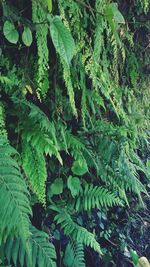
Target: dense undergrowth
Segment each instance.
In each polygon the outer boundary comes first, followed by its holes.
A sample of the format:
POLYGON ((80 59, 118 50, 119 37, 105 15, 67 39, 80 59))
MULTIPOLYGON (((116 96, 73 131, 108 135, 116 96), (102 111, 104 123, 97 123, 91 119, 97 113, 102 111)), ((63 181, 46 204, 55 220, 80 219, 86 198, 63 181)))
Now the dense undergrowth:
POLYGON ((35 266, 44 267, 49 266, 83 267, 136 266, 138 256, 145 256, 150 259, 150 221, 149 217, 150 209, 149 191, 150 186, 149 109, 150 81, 149 77, 150 71, 150 0, 123 1, 99 0, 94 1, 64 0, 55 1, 49 0, 28 0, 8 1, 2 0, 1 5, 1 34, 0 65, 1 69, 0 84, 0 230, 0 266, 35 266))

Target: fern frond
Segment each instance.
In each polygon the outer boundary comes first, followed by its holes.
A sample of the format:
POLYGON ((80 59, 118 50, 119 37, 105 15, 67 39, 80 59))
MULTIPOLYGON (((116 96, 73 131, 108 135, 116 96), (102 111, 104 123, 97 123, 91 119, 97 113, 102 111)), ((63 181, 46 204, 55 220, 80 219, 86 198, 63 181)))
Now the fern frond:
POLYGON ((22 159, 22 164, 23 168, 31 186, 32 191, 35 193, 38 199, 41 203, 45 204, 45 193, 46 187, 45 183, 47 178, 46 165, 45 159, 43 153, 39 150, 34 147, 29 143, 25 143, 23 144, 22 159))
POLYGON ((0 135, 1 137, 4 136, 2 137, 7 138, 7 133, 5 129, 4 116, 4 112, 2 103, 0 101, 0 135))
POLYGON ((60 212, 60 213, 56 215, 54 220, 59 224, 60 223, 65 235, 68 236, 69 236, 75 241, 84 244, 85 246, 89 246, 95 250, 93 251, 99 252, 97 253, 102 254, 101 249, 99 244, 96 240, 93 234, 83 227, 80 226, 74 222, 69 214, 65 212, 60 212))
MULTIPOLYGON (((56 129, 54 123, 49 121, 49 120, 45 113, 38 107, 29 101, 23 100, 19 102, 24 106, 22 107, 27 107, 29 108, 28 113, 28 120, 24 122, 23 126, 22 135, 22 139, 26 142, 30 142, 32 146, 36 148, 36 150, 38 150, 43 153, 50 156, 54 155, 59 161, 62 165, 63 164, 62 159, 59 152, 60 148, 58 143, 58 139, 56 135, 56 129)), ((18 104, 18 100, 14 98, 14 102, 18 104)))
POLYGON ((82 210, 83 209, 87 211, 89 210, 89 211, 93 208, 108 207, 112 207, 113 205, 122 206, 123 204, 121 200, 116 195, 105 188, 101 186, 95 186, 92 184, 86 184, 86 185, 82 192, 80 192, 78 196, 74 199, 73 204, 74 207, 76 211, 82 210))
POLYGON ((70 102, 70 103, 73 113, 76 117, 78 116, 76 107, 75 102, 74 95, 74 91, 72 83, 70 70, 66 63, 67 62, 62 62, 63 64, 63 76, 65 83, 67 89, 70 102))
POLYGON ((10 234, 13 234, 15 230, 25 240, 30 236, 29 225, 29 215, 31 215, 31 210, 29 202, 29 193, 20 171, 19 167, 16 162, 11 156, 14 151, 8 144, 5 144, 1 138, 0 147, 0 208, 0 239, 5 238, 10 234))
POLYGON ((46 21, 47 17, 46 8, 46 3, 45 1, 41 2, 38 2, 34 0, 32 0, 32 19, 35 24, 36 22, 36 37, 37 41, 38 59, 38 75, 37 79, 38 84, 37 93, 41 93, 43 96, 47 93, 48 87, 49 86, 43 86, 45 80, 48 84, 48 59, 49 55, 47 42, 48 28, 48 24, 45 22, 43 25, 43 21, 46 21))
POLYGON ((37 126, 32 126, 32 131, 29 124, 29 127, 26 127, 26 129, 24 129, 24 131, 22 135, 23 140, 27 141, 25 142, 30 142, 32 145, 34 147, 41 152, 46 154, 47 155, 51 156, 54 155, 58 159, 61 164, 63 164, 62 159, 59 152, 59 148, 58 143, 56 146, 56 141, 54 144, 54 142, 51 138, 51 136, 47 133, 43 132, 42 129, 37 126))
POLYGON ((84 253, 84 249, 82 244, 80 243, 75 242, 71 241, 73 242, 69 242, 65 250, 65 252, 63 262, 66 267, 85 267, 84 253))
POLYGON ((42 267, 56 267, 56 263, 55 262, 56 256, 55 249, 52 243, 50 243, 48 239, 48 235, 44 232, 37 230, 35 227, 31 226, 30 229, 31 233, 31 237, 29 238, 29 242, 31 249, 31 264, 29 261, 28 256, 26 252, 23 247, 21 239, 17 238, 13 239, 10 236, 7 240, 4 246, 0 248, 0 251, 3 251, 6 256, 9 265, 12 261, 15 267, 19 266, 18 265, 22 267, 37 267, 35 266, 42 267))

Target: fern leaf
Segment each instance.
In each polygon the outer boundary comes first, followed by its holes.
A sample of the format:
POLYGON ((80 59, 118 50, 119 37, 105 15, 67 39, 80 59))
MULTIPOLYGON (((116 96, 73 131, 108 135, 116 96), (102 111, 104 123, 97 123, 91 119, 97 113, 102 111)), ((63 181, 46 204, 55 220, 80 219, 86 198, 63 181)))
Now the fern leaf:
POLYGON ((88 209, 89 211, 93 208, 107 207, 111 207, 114 205, 122 206, 123 204, 121 200, 113 193, 109 191, 105 188, 98 186, 94 186, 92 183, 91 185, 87 184, 86 184, 85 188, 81 191, 80 191, 78 196, 77 196, 73 202, 73 205, 76 211, 82 210, 83 209, 87 211, 88 209))
POLYGON ((43 25, 40 23, 46 20, 46 17, 47 15, 45 11, 45 1, 41 2, 38 2, 34 0, 32 0, 32 18, 33 22, 37 24, 36 27, 36 38, 37 42, 38 58, 38 83, 37 83, 39 88, 37 93, 41 92, 43 96, 47 93, 48 87, 48 64, 49 54, 47 42, 48 29, 48 25, 46 23, 43 25), (46 86, 44 85, 47 84, 46 86))
POLYGON ((44 156, 40 150, 38 150, 29 143, 24 143, 23 148, 22 157, 23 165, 22 165, 26 175, 28 177, 32 190, 37 196, 38 200, 42 203, 45 204, 45 191, 46 187, 45 183, 47 178, 46 165, 44 156))
POLYGON ((5 238, 10 234, 13 234, 15 230, 19 233, 23 240, 26 240, 30 236, 29 225, 29 216, 32 212, 29 203, 29 193, 27 189, 26 185, 22 177, 19 167, 16 162, 11 156, 14 151, 9 145, 4 143, 1 138, 0 147, 0 208, 0 239, 5 238))
POLYGON ((55 249, 53 245, 53 244, 48 241, 48 235, 45 233, 36 229, 36 228, 32 226, 30 227, 31 235, 29 239, 29 243, 31 248, 31 263, 29 262, 28 255, 25 250, 22 244, 22 240, 18 238, 13 239, 9 237, 6 242, 4 246, 0 248, 0 252, 4 252, 8 261, 9 264, 13 261, 15 267, 19 266, 24 267, 37 267, 35 266, 42 267, 56 267, 56 263, 55 262, 56 256, 55 249))
POLYGON ((85 267, 84 252, 83 245, 81 243, 73 242, 69 242, 66 248, 64 256, 63 262, 66 267, 85 267))
POLYGON ((96 240, 93 234, 83 227, 80 226, 74 222, 69 214, 65 212, 63 213, 60 212, 60 213, 55 216, 55 222, 56 220, 58 224, 60 223, 65 235, 67 236, 71 236, 72 239, 77 242, 81 243, 94 249, 94 251, 99 252, 97 253, 102 254, 101 249, 99 244, 96 240))

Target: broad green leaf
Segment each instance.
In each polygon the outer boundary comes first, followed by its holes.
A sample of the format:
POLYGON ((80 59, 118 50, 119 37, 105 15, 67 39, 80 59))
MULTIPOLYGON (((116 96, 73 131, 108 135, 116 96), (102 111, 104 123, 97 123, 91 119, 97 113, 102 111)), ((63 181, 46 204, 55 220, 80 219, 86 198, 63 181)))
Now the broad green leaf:
POLYGON ((63 191, 63 180, 61 178, 57 178, 54 182, 50 187, 50 194, 53 195, 58 195, 62 193, 63 191))
POLYGON ((24 30, 22 35, 22 39, 23 43, 27 46, 30 46, 32 42, 33 38, 32 37, 32 33, 29 27, 24 27, 24 30))
POLYGON ((69 176, 67 183, 67 185, 70 190, 73 197, 74 197, 79 194, 81 187, 81 183, 78 177, 75 177, 69 176))
POLYGON ((51 14, 52 11, 52 0, 47 0, 47 4, 48 10, 51 14))
POLYGON ((105 14, 109 22, 111 21, 109 20, 112 20, 118 24, 125 24, 125 21, 123 16, 119 10, 118 7, 117 3, 111 3, 108 5, 107 6, 105 10, 105 14))
POLYGON ((18 42, 19 36, 19 35, 16 29, 15 28, 14 24, 9 21, 6 21, 4 24, 3 28, 3 32, 6 39, 10 42, 14 44, 16 44, 18 42))
POLYGON ((79 159, 75 161, 74 161, 73 165, 71 169, 74 174, 77 175, 81 176, 85 174, 88 170, 87 164, 85 160, 86 159, 81 158, 79 159))
POLYGON ((110 5, 112 10, 114 19, 116 23, 121 24, 125 24, 125 21, 123 16, 119 10, 118 7, 117 3, 111 3, 110 5))
POLYGON ((50 20, 50 31, 52 40, 56 50, 59 54, 62 59, 69 65, 74 54, 75 50, 75 44, 72 36, 70 32, 64 25, 61 20, 59 16, 55 16, 54 18, 50 18, 48 17, 49 22, 50 20))

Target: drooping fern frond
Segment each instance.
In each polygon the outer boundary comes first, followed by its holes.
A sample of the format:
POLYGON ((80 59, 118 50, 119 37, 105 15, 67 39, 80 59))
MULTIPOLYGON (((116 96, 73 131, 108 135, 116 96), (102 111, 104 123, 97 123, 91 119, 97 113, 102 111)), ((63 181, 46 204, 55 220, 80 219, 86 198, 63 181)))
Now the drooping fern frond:
POLYGON ((56 50, 59 53, 61 61, 63 68, 63 76, 67 90, 70 102, 71 107, 74 115, 77 117, 77 112, 75 104, 74 93, 74 91, 71 77, 70 66, 71 61, 75 52, 75 45, 74 40, 70 32, 66 26, 64 25, 59 16, 55 16, 55 17, 49 19, 50 21, 50 31, 52 40, 56 50))
POLYGON ((65 252, 63 262, 66 267, 85 267, 84 253, 84 249, 82 244, 80 243, 75 242, 71 241, 73 242, 69 242, 65 250, 65 252))
POLYGON ((54 123, 50 121, 44 112, 37 106, 30 102, 25 100, 19 101, 18 100, 14 98, 14 102, 22 104, 25 109, 25 118, 22 129, 22 139, 26 142, 30 142, 33 147, 34 147, 41 152, 39 153, 45 153, 45 154, 50 156, 54 155, 58 159, 61 164, 63 164, 60 154, 59 150, 60 150, 56 134, 56 129, 54 123), (27 113, 26 107, 30 108, 29 109, 27 113))
POLYGON ((59 148, 58 145, 56 146, 51 138, 51 135, 42 131, 42 129, 37 126, 32 126, 32 124, 31 123, 32 129, 32 131, 29 123, 28 127, 25 128, 22 134, 22 136, 23 140, 24 140, 31 143, 33 147, 34 147, 41 152, 47 154, 45 155, 49 155, 51 157, 52 155, 56 156, 56 157, 62 165, 62 159, 59 152, 59 148))
POLYGON ((31 215, 31 210, 29 202, 29 194, 18 165, 14 158, 12 157, 16 152, 1 136, 0 138, 0 208, 1 206, 0 213, 0 240, 4 239, 10 234, 17 233, 21 236, 24 241, 30 236, 29 225, 29 215, 31 215))
POLYGON ((109 191, 109 190, 101 186, 95 186, 92 184, 86 184, 85 188, 79 194, 74 200, 73 203, 73 205, 76 211, 82 210, 83 209, 87 211, 89 210, 89 211, 93 208, 108 207, 112 207, 113 205, 122 206, 123 204, 121 200, 115 195, 116 194, 109 191))
POLYGON ((69 236, 75 241, 81 243, 94 249, 97 253, 102 254, 101 249, 99 244, 96 240, 93 233, 90 232, 85 228, 81 226, 80 226, 73 221, 70 215, 66 212, 61 212, 56 215, 54 220, 58 223, 56 224, 61 224, 61 228, 63 229, 65 235, 69 236))
POLYGON ((48 87, 48 57, 49 55, 47 43, 48 28, 48 24, 46 22, 47 18, 47 14, 46 11, 47 5, 46 1, 40 1, 32 0, 32 19, 36 26, 36 37, 37 41, 38 59, 38 70, 37 85, 38 83, 37 93, 41 93, 43 96, 47 93, 48 87))
POLYGON ((72 107, 73 114, 77 117, 78 116, 77 114, 77 110, 75 105, 74 94, 73 84, 72 83, 70 70, 66 63, 67 62, 63 62, 63 76, 65 83, 68 93, 71 107, 72 107))
POLYGON ((45 159, 43 153, 39 151, 41 150, 36 149, 36 147, 32 147, 31 143, 25 143, 24 141, 23 145, 22 156, 22 165, 25 172, 26 176, 29 180, 30 186, 31 184, 31 189, 36 195, 38 199, 41 203, 45 204, 45 191, 46 187, 45 183, 47 178, 46 165, 45 159))
POLYGON ((0 101, 0 137, 2 137, 6 139, 7 139, 7 133, 5 129, 4 116, 4 112, 3 107, 0 101))
POLYGON ((9 237, 4 245, 0 249, 0 251, 4 253, 6 256, 9 265, 12 261, 14 265, 13 266, 18 267, 18 265, 22 267, 37 267, 35 266, 42 267, 56 267, 55 258, 56 260, 56 255, 55 250, 53 245, 50 241, 49 243, 49 238, 47 234, 44 232, 37 230, 35 227, 31 226, 30 229, 31 233, 31 237, 29 238, 29 242, 31 249, 31 264, 29 261, 28 256, 26 252, 23 247, 21 239, 17 238, 13 239, 9 237))

